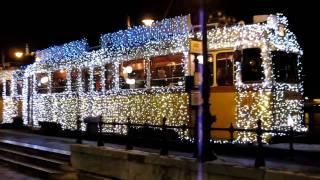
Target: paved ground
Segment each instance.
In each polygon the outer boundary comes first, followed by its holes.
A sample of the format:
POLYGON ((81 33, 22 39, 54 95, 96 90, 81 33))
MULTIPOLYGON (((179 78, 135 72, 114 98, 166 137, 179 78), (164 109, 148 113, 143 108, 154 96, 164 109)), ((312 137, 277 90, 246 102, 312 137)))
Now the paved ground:
MULTIPOLYGON (((64 152, 70 153, 70 145, 75 143, 75 139, 63 138, 47 136, 32 134, 10 130, 6 130, 0 129, 0 140, 2 139, 16 141, 24 143, 27 143, 45 148, 49 148, 63 151, 64 152)), ((283 159, 271 158, 266 158, 266 167, 270 169, 284 170, 297 172, 301 174, 301 172, 315 175, 320 177, 320 167, 312 165, 303 165, 297 162, 291 161, 284 161, 283 159)), ((250 157, 234 157, 219 155, 217 162, 235 164, 241 166, 253 167, 254 163, 254 154, 250 157)), ((320 154, 320 145, 305 145, 299 144, 294 146, 296 149, 316 152, 320 154)), ((170 155, 175 156, 181 156, 193 158, 191 153, 185 153, 169 151, 170 155)), ((135 148, 133 149, 155 153, 159 153, 159 150, 154 149, 142 148, 135 148)), ((289 144, 279 144, 277 145, 272 145, 272 148, 287 149, 289 144)), ((105 146, 124 149, 123 145, 105 143, 105 146)), ((82 143, 96 146, 96 141, 85 141, 82 143)))
POLYGON ((41 180, 38 178, 32 177, 27 175, 14 170, 9 167, 8 165, 1 162, 0 163, 0 179, 3 180, 41 180))

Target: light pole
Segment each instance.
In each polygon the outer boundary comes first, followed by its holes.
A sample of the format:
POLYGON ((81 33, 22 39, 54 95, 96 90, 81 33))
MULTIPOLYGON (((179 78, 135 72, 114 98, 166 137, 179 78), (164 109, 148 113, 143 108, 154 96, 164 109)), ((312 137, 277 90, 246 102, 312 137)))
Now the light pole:
MULTIPOLYGON (((6 56, 4 50, 1 50, 1 61, 3 68, 4 70, 5 68, 6 56)), ((19 51, 15 51, 17 52, 14 52, 14 57, 18 59, 22 58, 24 56, 23 52, 19 51)))
POLYGON ((207 0, 201 0, 200 9, 199 16, 200 14, 200 24, 202 36, 202 47, 203 61, 202 82, 200 88, 201 93, 203 100, 203 102, 199 110, 200 117, 198 119, 198 159, 203 162, 217 159, 213 151, 210 146, 211 132, 211 124, 215 121, 215 117, 212 116, 210 112, 210 105, 209 101, 210 93, 210 72, 208 59, 207 38, 207 0))

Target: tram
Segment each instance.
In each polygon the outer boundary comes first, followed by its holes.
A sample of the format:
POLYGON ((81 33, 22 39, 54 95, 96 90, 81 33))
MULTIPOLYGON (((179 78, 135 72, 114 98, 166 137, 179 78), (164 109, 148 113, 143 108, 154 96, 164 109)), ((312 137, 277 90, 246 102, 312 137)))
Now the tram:
MULTIPOLYGON (((193 108, 201 104, 201 98, 196 87, 201 83, 201 77, 198 70, 202 68, 201 41, 201 32, 194 31, 189 16, 180 16, 156 22, 150 27, 144 26, 139 26, 113 33, 104 34, 100 38, 101 48, 94 50, 90 49, 86 40, 75 41, 58 46, 54 46, 36 52, 36 62, 24 68, 8 73, 2 70, 1 80, 2 95, 1 108, 1 123, 12 123, 12 117, 22 116, 25 125, 36 127, 43 121, 60 123, 64 129, 75 129, 78 114, 83 119, 87 117, 101 115, 104 122, 127 122, 129 116, 133 123, 161 124, 163 116, 167 118, 167 125, 187 125, 192 126, 197 122, 193 108)), ((210 70, 210 112, 217 118, 212 127, 228 128, 232 123, 234 127, 251 129, 257 127, 256 120, 261 120, 263 129, 278 130, 287 130, 291 127, 298 131, 304 131, 303 120, 303 88, 301 76, 302 71, 301 58, 303 53, 293 32, 289 31, 287 18, 281 14, 264 16, 264 21, 251 25, 237 24, 229 27, 216 27, 208 29, 208 46, 210 70)), ((237 142, 251 142, 256 139, 253 133, 237 133, 237 142)), ((216 139, 229 139, 229 133, 216 131, 211 134, 216 139)), ((116 130, 105 126, 104 131, 110 131, 122 134, 126 133, 126 127, 116 126, 116 130)), ((181 138, 192 139, 190 132, 176 129, 181 138)), ((266 139, 273 134, 265 134, 266 139)))

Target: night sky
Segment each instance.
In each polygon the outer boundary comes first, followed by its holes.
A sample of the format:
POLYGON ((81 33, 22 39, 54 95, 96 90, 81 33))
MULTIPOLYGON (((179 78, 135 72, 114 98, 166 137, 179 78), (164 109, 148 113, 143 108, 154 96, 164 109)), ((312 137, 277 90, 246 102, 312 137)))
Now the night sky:
MULTIPOLYGON (((76 1, 41 1, 42 3, 31 1, 18 2, 14 0, 9 3, 5 2, 0 3, 0 49, 9 52, 17 48, 23 48, 27 42, 32 50, 42 49, 52 45, 56 45, 83 38, 87 38, 91 46, 98 45, 100 34, 117 31, 126 28, 126 20, 129 15, 133 25, 139 25, 144 16, 151 16, 156 19, 160 20, 165 17, 171 17, 179 15, 191 14, 195 23, 197 19, 198 9, 198 4, 199 0, 135 0, 117 0, 113 1, 93 0, 84 2, 76 1)), ((249 24, 254 14, 267 14, 281 12, 285 14, 289 19, 289 27, 297 36, 299 42, 304 50, 304 54, 303 61, 305 78, 305 94, 308 96, 320 97, 320 70, 316 44, 320 41, 315 23, 319 22, 319 15, 316 15, 318 9, 315 1, 277 0, 208 0, 209 6, 209 12, 223 11, 227 15, 234 16, 239 20, 244 20, 249 24)))

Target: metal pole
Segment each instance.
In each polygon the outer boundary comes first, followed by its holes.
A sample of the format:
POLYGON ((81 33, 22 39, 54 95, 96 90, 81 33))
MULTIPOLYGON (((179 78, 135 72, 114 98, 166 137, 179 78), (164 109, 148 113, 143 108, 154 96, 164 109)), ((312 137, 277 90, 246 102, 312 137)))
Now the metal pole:
POLYGON ((257 137, 257 147, 258 145, 257 149, 255 163, 255 167, 263 167, 265 166, 265 162, 263 150, 262 137, 262 123, 260 119, 257 122, 257 127, 256 131, 257 137))
POLYGON ((102 129, 103 124, 102 120, 102 116, 101 115, 97 118, 99 118, 98 127, 98 139, 97 146, 104 146, 103 138, 102 129))
POLYGON ((77 128, 77 132, 76 143, 78 144, 82 144, 82 139, 81 124, 80 115, 77 115, 77 122, 76 120, 77 128))
POLYGON ((160 155, 168 155, 168 149, 167 134, 166 123, 167 119, 164 117, 162 121, 162 146, 160 151, 160 155))
POLYGON ((200 161, 204 162, 205 161, 214 160, 218 158, 215 156, 213 151, 210 146, 211 132, 210 128, 214 120, 210 112, 210 105, 209 101, 210 91, 210 76, 208 59, 207 38, 207 4, 207 0, 203 0, 201 1, 200 12, 200 22, 202 34, 202 47, 203 61, 202 82, 200 88, 203 101, 200 112, 201 113, 201 117, 198 122, 198 126, 202 132, 202 134, 198 133, 200 148, 199 147, 200 152, 198 153, 198 157, 200 161), (201 146, 202 143, 202 148, 201 146))
POLYGON ((129 116, 127 119, 127 139, 126 150, 132 150, 133 148, 133 146, 131 140, 131 121, 129 116))

